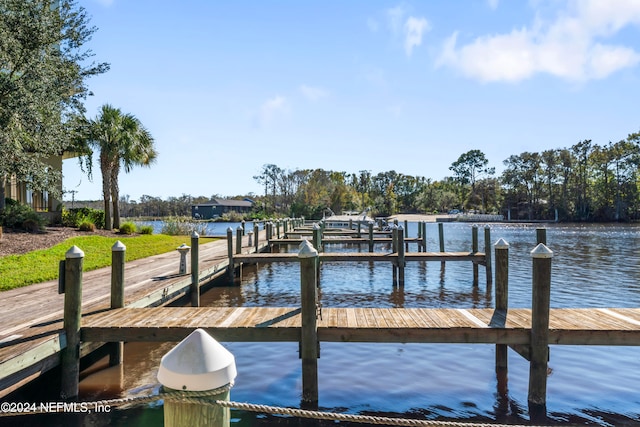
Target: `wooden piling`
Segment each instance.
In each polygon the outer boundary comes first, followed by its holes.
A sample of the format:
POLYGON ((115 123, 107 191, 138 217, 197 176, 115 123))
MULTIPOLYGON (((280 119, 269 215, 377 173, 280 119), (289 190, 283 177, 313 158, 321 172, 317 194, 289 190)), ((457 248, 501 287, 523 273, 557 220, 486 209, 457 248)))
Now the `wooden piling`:
POLYGON ((550 296, 551 268, 553 252, 541 242, 531 253, 533 260, 532 289, 532 313, 531 336, 531 353, 528 398, 528 402, 530 417, 533 422, 546 421, 546 396, 548 365, 548 359, 550 296))
POLYGON ((259 224, 256 222, 254 222, 254 228, 253 226, 254 234, 254 238, 255 252, 258 253, 259 251, 259 224))
POLYGON ((318 379, 317 360, 319 352, 319 346, 317 332, 318 297, 316 283, 316 265, 318 258, 318 251, 306 240, 302 245, 298 255, 300 262, 301 306, 301 325, 300 354, 302 361, 302 403, 317 405, 318 399, 318 379))
MULTIPOLYGON (((506 314, 508 307, 508 281, 509 259, 509 244, 503 239, 499 239, 494 246, 495 250, 495 262, 496 266, 495 273, 495 306, 496 312, 502 311, 506 314)), ((506 373, 508 362, 507 354, 508 350, 507 345, 501 344, 496 344, 496 372, 500 378, 502 372, 506 373)), ((486 250, 490 251, 490 247, 486 250)))
MULTIPOLYGON (((472 230, 472 251, 474 254, 478 252, 479 248, 478 233, 478 227, 473 225, 472 230)), ((478 263, 473 262, 473 285, 477 287, 479 280, 479 270, 478 263)))
POLYGON ((227 238, 228 260, 227 275, 228 279, 232 284, 234 280, 235 268, 233 257, 233 231, 230 226, 227 230, 227 238))
POLYGON ((418 252, 422 252, 422 222, 418 222, 417 235, 418 242, 417 245, 417 250, 418 252))
POLYGON ((427 252, 427 243, 426 222, 422 222, 422 244, 423 252, 427 252))
MULTIPOLYGON (((397 254, 398 250, 398 228, 395 223, 392 227, 392 253, 397 254)), ((396 262, 392 262, 392 280, 393 286, 396 286, 398 282, 398 264, 396 258, 396 262)))
POLYGON ((369 250, 370 254, 374 252, 374 240, 373 227, 373 223, 369 221, 368 228, 369 250))
POLYGON ((492 262, 491 239, 491 234, 489 226, 485 226, 484 231, 484 247, 485 257, 486 279, 486 283, 489 287, 492 283, 492 275, 493 277, 492 268, 492 262))
POLYGON ((398 286, 404 286, 405 282, 405 265, 406 267, 405 258, 405 245, 404 241, 405 233, 401 225, 398 229, 397 238, 398 240, 397 245, 398 259, 397 257, 398 279, 398 286))
POLYGON ((541 243, 545 245, 547 244, 546 232, 546 228, 537 228, 536 231, 536 245, 541 243))
POLYGON ((242 229, 239 225, 236 231, 236 241, 235 254, 241 254, 242 252, 242 241, 243 231, 242 229))
POLYGON ((199 234, 194 230, 191 235, 191 284, 190 289, 191 307, 199 307, 200 305, 199 273, 199 234))
MULTIPOLYGON (((124 292, 124 280, 125 262, 126 246, 119 239, 112 247, 111 289, 111 303, 110 305, 112 309, 123 308, 125 303, 124 292)), ((114 342, 110 343, 109 362, 109 366, 115 366, 123 363, 124 351, 124 342, 114 342)))
POLYGON ((66 346, 61 352, 61 388, 60 397, 64 400, 74 400, 78 397, 80 362, 80 339, 82 292, 83 264, 84 252, 76 246, 72 246, 65 254, 65 292, 63 322, 66 339, 66 346))

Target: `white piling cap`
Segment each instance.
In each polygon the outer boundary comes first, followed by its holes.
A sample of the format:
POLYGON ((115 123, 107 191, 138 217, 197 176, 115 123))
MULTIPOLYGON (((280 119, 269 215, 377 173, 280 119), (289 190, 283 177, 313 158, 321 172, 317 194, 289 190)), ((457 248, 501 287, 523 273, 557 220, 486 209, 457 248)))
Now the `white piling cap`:
POLYGON ((537 258, 542 259, 547 258, 551 258, 553 257, 553 253, 547 246, 542 243, 539 243, 530 253, 532 257, 533 258, 537 258))
POLYGON ((119 240, 112 246, 112 252, 122 252, 126 250, 126 246, 119 240))
POLYGON ((177 250, 182 251, 186 251, 190 249, 190 246, 185 245, 187 244, 184 244, 184 243, 180 245, 177 249, 177 250))
POLYGON ((299 250, 298 257, 301 258, 308 258, 317 257, 318 255, 318 251, 313 247, 312 243, 305 239, 306 240, 303 240, 299 246, 299 250))
POLYGON ((65 258, 69 259, 73 259, 82 258, 85 256, 84 252, 78 247, 74 244, 65 254, 65 258))
POLYGON ((227 232, 233 232, 233 228, 232 227, 228 227, 227 232))
POLYGON ((191 238, 199 238, 199 233, 198 235, 197 231, 193 230, 191 236, 191 238))
POLYGON ((494 245, 495 248, 498 249, 505 249, 509 248, 509 245, 507 241, 502 238, 500 238, 494 245))
POLYGON ((232 383, 237 374, 234 356, 203 329, 197 329, 162 357, 157 377, 158 381, 164 386, 175 390, 198 391, 212 390, 232 383))

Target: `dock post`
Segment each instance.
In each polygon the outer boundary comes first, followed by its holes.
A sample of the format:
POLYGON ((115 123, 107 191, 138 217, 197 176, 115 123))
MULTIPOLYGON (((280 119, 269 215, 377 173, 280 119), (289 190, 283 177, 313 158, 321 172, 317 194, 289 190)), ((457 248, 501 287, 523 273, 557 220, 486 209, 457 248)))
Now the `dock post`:
POLYGON ((276 235, 277 239, 280 239, 281 235, 280 234, 280 224, 281 224, 280 220, 276 220, 276 235))
POLYGON ((492 283, 492 263, 491 240, 491 233, 490 228, 487 224, 484 229, 484 244, 485 258, 486 280, 486 284, 488 288, 492 283))
POLYGON ((368 230, 369 248, 369 252, 372 253, 374 252, 374 245, 373 222, 369 222, 368 225, 368 230))
POLYGON ((438 223, 439 246, 440 253, 445 251, 444 234, 444 227, 443 223, 438 223))
MULTIPOLYGON (((394 223, 392 226, 392 253, 397 255, 398 249, 398 226, 394 223)), ((393 286, 396 286, 398 282, 398 260, 396 256, 396 260, 392 262, 392 278, 393 286)))
MULTIPOLYGON (((125 303, 124 292, 124 274, 126 246, 122 242, 118 240, 112 247, 111 297, 111 309, 123 308, 125 303)), ((110 343, 111 349, 109 356, 109 366, 115 366, 123 363, 124 349, 124 342, 114 342, 110 343)))
POLYGON ((426 222, 422 222, 422 242, 423 252, 427 252, 427 234, 426 232, 427 228, 427 224, 426 222))
MULTIPOLYGON (((495 306, 496 312, 504 312, 505 318, 508 308, 508 281, 509 259, 509 245, 505 240, 501 238, 494 244, 496 269, 495 272, 495 306)), ((506 378, 506 374, 508 367, 508 349, 506 344, 496 344, 496 373, 499 379, 506 378)), ((490 247, 486 249, 490 252, 490 247)))
POLYGON ((257 222, 254 222, 254 228, 253 226, 254 231, 254 235, 255 243, 254 241, 255 248, 255 252, 258 253, 259 251, 259 226, 257 222))
POLYGON ((350 218, 349 217, 348 224, 349 231, 352 231, 353 229, 353 220, 354 219, 350 218))
POLYGON ((164 399, 164 427, 228 427, 230 423, 230 409, 219 405, 211 404, 215 401, 228 401, 230 397, 230 390, 237 374, 234 356, 206 332, 202 329, 197 329, 162 357, 158 371, 157 378, 163 387, 163 391, 168 393, 164 399), (199 392, 211 392, 207 397, 198 397, 199 392), (181 392, 178 396, 171 396, 172 392, 176 393, 181 392))
POLYGON ((64 304, 63 325, 67 341, 66 346, 61 352, 61 390, 60 395, 63 400, 71 400, 77 398, 79 389, 80 339, 82 292, 83 266, 84 252, 74 245, 65 253, 65 266, 64 289, 65 293, 64 304))
POLYGON ((242 226, 238 226, 236 230, 236 243, 235 254, 241 254, 242 252, 242 241, 243 231, 241 227, 242 226))
POLYGON ((398 254, 397 258, 398 278, 398 286, 404 286, 405 280, 405 245, 404 240, 405 234, 403 233, 407 230, 400 226, 399 225, 397 236, 398 241, 397 246, 397 250, 398 254))
POLYGON ((191 284, 190 288, 191 306, 194 307, 199 307, 200 305, 199 273, 199 234, 194 230, 191 235, 191 284))
POLYGON ((228 264, 227 271, 228 279, 232 284, 234 280, 234 275, 235 267, 233 257, 233 230, 230 226, 227 230, 227 237, 228 259, 228 264))
POLYGON ((362 229, 361 231, 362 224, 360 220, 358 220, 357 225, 357 238, 361 238, 362 236, 362 229))
POLYGON ((539 422, 546 421, 546 396, 549 350, 548 352, 549 334, 550 292, 551 274, 551 267, 553 252, 543 244, 539 244, 530 252, 533 259, 532 290, 531 350, 528 403, 531 422, 539 422))
MULTIPOLYGON (((408 220, 404 220, 404 237, 405 241, 409 238, 408 229, 408 220)), ((409 248, 408 245, 409 245, 408 241, 404 244, 406 244, 405 248, 405 252, 409 252, 409 248)))
POLYGON ((422 252, 422 222, 418 222, 417 237, 417 250, 418 252, 422 252))
POLYGON ((319 355, 319 346, 317 334, 317 317, 319 309, 316 282, 316 266, 318 258, 318 251, 307 241, 302 241, 298 255, 300 262, 301 303, 301 323, 300 354, 302 361, 302 403, 313 406, 317 406, 318 400, 318 380, 317 359, 319 355))
MULTIPOLYGON (((478 226, 472 226, 472 251, 475 255, 479 249, 478 230, 478 226)), ((473 285, 476 286, 478 285, 479 277, 479 270, 477 262, 473 262, 473 285)))
POLYGON ((546 233, 546 228, 537 228, 536 231, 536 245, 541 243, 545 245, 547 244, 546 233))
POLYGON ((242 220, 241 223, 243 237, 246 233, 246 225, 245 220, 242 220))

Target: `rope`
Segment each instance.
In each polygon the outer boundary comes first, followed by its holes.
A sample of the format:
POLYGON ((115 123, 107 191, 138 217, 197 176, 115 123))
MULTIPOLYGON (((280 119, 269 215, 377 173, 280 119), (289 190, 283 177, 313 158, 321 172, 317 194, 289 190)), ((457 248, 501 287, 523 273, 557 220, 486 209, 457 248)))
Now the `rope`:
MULTIPOLYGON (((0 413, 0 417, 47 413, 64 412, 68 411, 68 405, 90 404, 94 407, 119 407, 127 405, 151 403, 162 399, 195 404, 220 406, 225 408, 276 415, 287 415, 300 418, 351 422, 378 425, 420 427, 504 427, 504 424, 445 421, 427 420, 387 417, 326 412, 239 402, 220 400, 207 400, 206 398, 218 395, 231 389, 232 383, 217 389, 206 391, 174 391, 162 392, 156 395, 138 396, 119 398, 88 402, 53 402, 56 404, 43 407, 37 407, 33 403, 33 410, 25 411, 9 412, 3 409, 0 413)), ((510 425, 508 427, 537 427, 530 425, 510 425)))

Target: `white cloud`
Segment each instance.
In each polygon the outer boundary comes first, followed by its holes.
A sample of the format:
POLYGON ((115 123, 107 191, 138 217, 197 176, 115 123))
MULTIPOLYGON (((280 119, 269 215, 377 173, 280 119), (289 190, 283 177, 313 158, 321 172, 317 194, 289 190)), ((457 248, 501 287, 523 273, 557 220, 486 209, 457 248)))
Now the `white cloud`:
POLYGON ((499 0, 487 0, 487 3, 489 7, 493 10, 496 10, 498 6, 499 2, 499 0))
POLYGON ((316 101, 320 99, 324 98, 328 96, 328 92, 322 88, 310 86, 303 84, 298 88, 304 97, 311 101, 316 101))
POLYGON ((402 27, 402 23, 405 15, 407 12, 404 6, 400 5, 393 8, 387 10, 387 14, 388 22, 390 29, 392 33, 397 34, 401 31, 402 27))
POLYGON ((422 38, 424 32, 429 30, 430 26, 428 22, 425 18, 421 18, 409 17, 405 23, 404 27, 405 35, 405 40, 404 44, 406 56, 411 56, 414 47, 422 45, 422 38))
POLYGON ((538 17, 529 27, 513 30, 509 33, 479 37, 464 45, 458 46, 458 32, 454 33, 445 41, 436 65, 449 67, 460 70, 466 76, 485 82, 496 81, 516 82, 529 78, 538 73, 545 73, 571 81, 582 81, 605 78, 616 71, 640 64, 640 54, 628 46, 601 43, 601 39, 611 37, 627 25, 640 25, 640 2, 632 0, 607 1, 593 0, 570 0, 564 9, 558 11, 554 20, 546 22, 538 17))
POLYGON ((260 126, 266 126, 271 124, 277 118, 287 116, 290 111, 289 101, 284 97, 279 95, 276 95, 263 103, 260 108, 258 115, 258 121, 260 126))

